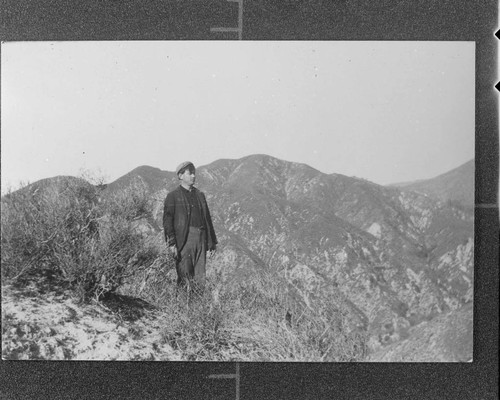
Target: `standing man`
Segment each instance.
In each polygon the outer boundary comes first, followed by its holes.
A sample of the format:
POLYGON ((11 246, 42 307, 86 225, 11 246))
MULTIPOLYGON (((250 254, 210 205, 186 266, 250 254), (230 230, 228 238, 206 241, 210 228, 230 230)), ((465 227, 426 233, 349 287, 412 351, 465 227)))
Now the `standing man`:
POLYGON ((177 281, 178 288, 187 288, 189 292, 193 285, 195 290, 202 290, 205 282, 206 251, 214 252, 216 248, 217 241, 210 214, 204 193, 194 187, 195 179, 195 168, 192 162, 187 161, 180 164, 175 171, 180 182, 180 186, 168 194, 164 203, 163 224, 166 242, 170 252, 176 261, 177 281))

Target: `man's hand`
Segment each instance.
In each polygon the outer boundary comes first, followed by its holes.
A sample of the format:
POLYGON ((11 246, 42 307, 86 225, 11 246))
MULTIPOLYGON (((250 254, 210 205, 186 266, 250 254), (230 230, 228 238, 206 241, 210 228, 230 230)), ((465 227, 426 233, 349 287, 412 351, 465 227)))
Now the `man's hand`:
POLYGON ((177 246, 175 245, 169 247, 169 251, 173 258, 176 260, 178 259, 178 253, 177 246))
POLYGON ((211 258, 215 255, 216 251, 216 246, 213 246, 208 252, 208 257, 211 258))

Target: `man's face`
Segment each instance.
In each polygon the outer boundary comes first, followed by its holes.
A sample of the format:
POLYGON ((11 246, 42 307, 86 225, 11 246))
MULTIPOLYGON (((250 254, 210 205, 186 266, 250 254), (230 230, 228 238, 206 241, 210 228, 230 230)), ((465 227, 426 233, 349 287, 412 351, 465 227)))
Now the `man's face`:
POLYGON ((180 175, 181 182, 190 187, 195 184, 195 168, 193 167, 189 167, 181 174, 180 175))

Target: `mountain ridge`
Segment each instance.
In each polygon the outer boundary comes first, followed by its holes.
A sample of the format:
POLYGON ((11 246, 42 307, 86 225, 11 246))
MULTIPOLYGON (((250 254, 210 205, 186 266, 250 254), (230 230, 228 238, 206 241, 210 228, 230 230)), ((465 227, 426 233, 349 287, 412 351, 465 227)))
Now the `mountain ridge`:
POLYGON ((387 186, 399 187, 405 190, 409 190, 424 194, 431 197, 438 199, 444 202, 452 202, 457 205, 461 205, 468 208, 474 207, 474 183, 475 159, 473 159, 453 169, 429 179, 422 179, 415 181, 392 184, 387 186))

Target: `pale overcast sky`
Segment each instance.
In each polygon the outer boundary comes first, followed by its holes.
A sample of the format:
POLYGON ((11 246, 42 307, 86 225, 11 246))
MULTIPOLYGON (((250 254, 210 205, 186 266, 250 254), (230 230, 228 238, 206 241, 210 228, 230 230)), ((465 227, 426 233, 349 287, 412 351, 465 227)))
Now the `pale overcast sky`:
POLYGON ((172 172, 181 161, 190 160, 200 167, 221 158, 238 158, 252 154, 266 154, 285 160, 305 163, 323 172, 361 177, 382 184, 435 177, 474 158, 475 44, 471 42, 334 42, 309 41, 291 42, 130 41, 94 42, 22 42, 2 43, 1 72, 1 172, 2 193, 9 185, 17 187, 19 181, 33 181, 58 175, 78 175, 82 169, 99 172, 112 181, 141 165, 148 165, 172 172))

